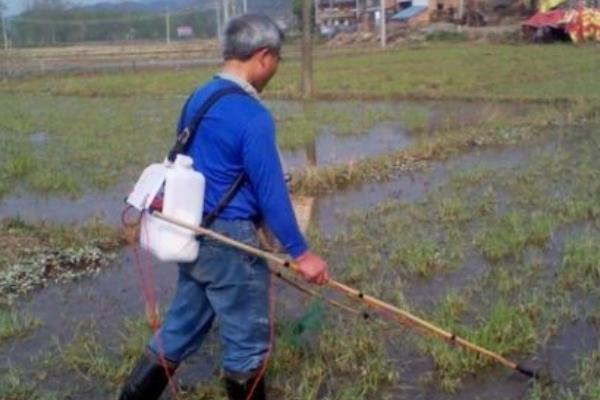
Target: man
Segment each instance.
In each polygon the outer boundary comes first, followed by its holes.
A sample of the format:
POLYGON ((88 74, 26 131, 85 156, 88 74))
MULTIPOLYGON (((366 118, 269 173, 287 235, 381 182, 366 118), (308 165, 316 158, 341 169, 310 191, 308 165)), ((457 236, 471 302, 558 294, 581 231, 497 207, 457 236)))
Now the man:
MULTIPOLYGON (((268 16, 249 14, 231 20, 226 29, 223 47, 224 65, 221 73, 214 79, 195 91, 182 112, 178 131, 188 125, 207 98, 219 90, 236 84, 246 92, 230 94, 219 99, 207 112, 191 141, 188 153, 194 160, 194 167, 205 175, 207 185, 204 208, 205 213, 213 211, 240 173, 246 174, 243 183, 210 228, 253 246, 258 245, 255 226, 258 220, 264 221, 297 264, 302 275, 309 283, 324 284, 329 278, 326 262, 310 251, 294 216, 276 145, 274 119, 258 96, 277 71, 284 34, 268 16)), ((178 365, 198 349, 216 317, 223 347, 223 367, 227 392, 230 399, 265 399, 263 366, 270 346, 269 293, 270 275, 265 261, 203 237, 198 260, 189 264, 180 264, 177 292, 162 327, 154 337, 124 385, 120 400, 149 400, 158 399, 178 365)))

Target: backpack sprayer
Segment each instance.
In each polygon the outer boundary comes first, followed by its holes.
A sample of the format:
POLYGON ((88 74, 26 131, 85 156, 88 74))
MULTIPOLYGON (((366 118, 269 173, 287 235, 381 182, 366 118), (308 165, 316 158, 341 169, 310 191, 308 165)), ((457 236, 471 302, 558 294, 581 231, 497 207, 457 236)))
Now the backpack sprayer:
MULTIPOLYGON (((152 164, 145 169, 127 200, 128 204, 143 212, 150 210, 159 210, 166 215, 196 226, 200 225, 202 220, 205 186, 205 178, 201 173, 194 170, 192 158, 179 153, 173 163, 167 160, 163 163, 152 164)), ((199 245, 194 234, 189 231, 159 219, 150 214, 144 214, 141 219, 140 236, 140 244, 143 249, 149 251, 161 261, 184 262, 194 261, 198 257, 199 245)))
MULTIPOLYGON (((128 205, 142 212, 140 232, 140 246, 164 262, 192 262, 198 257, 199 245, 195 234, 186 229, 154 217, 150 211, 158 210, 163 214, 194 226, 209 226, 232 198, 243 183, 245 175, 240 175, 212 212, 203 219, 203 209, 206 181, 202 173, 194 170, 192 158, 183 154, 186 150, 206 113, 221 98, 230 94, 248 94, 236 85, 226 87, 215 92, 204 102, 190 123, 178 135, 175 143, 164 162, 152 164, 145 169, 135 185, 133 190, 125 200, 128 205)), ((184 106, 184 111, 188 106, 191 96, 184 106)))

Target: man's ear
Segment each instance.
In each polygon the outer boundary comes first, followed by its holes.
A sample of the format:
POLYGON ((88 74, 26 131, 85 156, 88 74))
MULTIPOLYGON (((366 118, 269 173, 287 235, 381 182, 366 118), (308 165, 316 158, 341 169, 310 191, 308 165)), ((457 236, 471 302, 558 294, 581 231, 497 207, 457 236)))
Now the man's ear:
POLYGON ((265 48, 261 48, 263 49, 258 50, 256 54, 257 58, 261 65, 263 65, 265 64, 269 54, 269 49, 265 48))

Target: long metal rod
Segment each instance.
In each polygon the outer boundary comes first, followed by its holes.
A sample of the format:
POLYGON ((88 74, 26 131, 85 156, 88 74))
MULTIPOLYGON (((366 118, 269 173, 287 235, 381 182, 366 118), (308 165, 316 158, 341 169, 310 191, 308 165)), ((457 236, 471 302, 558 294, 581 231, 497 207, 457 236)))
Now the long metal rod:
MULTIPOLYGON (((457 344, 468 350, 485 356, 511 369, 533 378, 540 378, 537 373, 525 368, 495 352, 484 348, 439 327, 391 304, 385 302, 330 278, 327 284, 330 287, 338 290, 351 297, 356 298, 372 308, 386 311, 409 323, 408 325, 419 327, 451 343, 457 344)), ((299 266, 294 262, 235 240, 209 229, 189 224, 155 211, 151 215, 173 224, 190 230, 199 235, 206 236, 230 246, 297 272, 299 272, 299 266)))

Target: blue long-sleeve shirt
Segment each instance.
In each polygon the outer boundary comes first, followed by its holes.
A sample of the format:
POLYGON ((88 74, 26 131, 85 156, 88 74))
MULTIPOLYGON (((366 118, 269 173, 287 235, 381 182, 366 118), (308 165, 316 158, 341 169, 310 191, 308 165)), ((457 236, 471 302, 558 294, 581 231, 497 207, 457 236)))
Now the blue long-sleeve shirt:
MULTIPOLYGON (((209 110, 203 119, 188 148, 188 154, 194 159, 194 168, 202 173, 206 179, 206 188, 204 206, 204 213, 212 211, 226 192, 241 173, 245 172, 247 177, 241 188, 218 217, 225 219, 242 219, 255 220, 263 218, 273 233, 292 257, 296 258, 308 249, 306 241, 298 226, 285 181, 282 167, 276 143, 274 120, 270 112, 260 101, 249 95, 229 94, 218 100, 209 110)), ((178 133, 190 122, 198 110, 211 94, 222 88, 237 84, 229 80, 216 78, 195 91, 181 114, 178 126, 178 133)))

